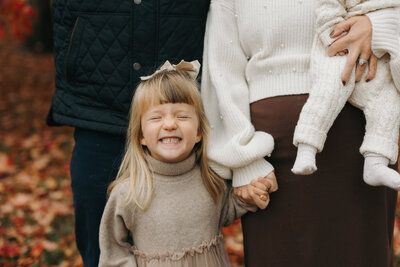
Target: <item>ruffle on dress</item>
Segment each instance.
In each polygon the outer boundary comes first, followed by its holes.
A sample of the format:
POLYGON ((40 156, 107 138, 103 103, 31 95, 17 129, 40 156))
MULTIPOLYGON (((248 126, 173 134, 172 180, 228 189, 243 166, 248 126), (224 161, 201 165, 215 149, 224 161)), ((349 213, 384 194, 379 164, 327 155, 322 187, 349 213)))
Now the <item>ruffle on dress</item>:
POLYGON ((200 246, 196 247, 182 249, 180 252, 149 253, 138 250, 134 245, 130 250, 135 256, 138 267, 198 267, 226 267, 231 266, 223 241, 223 235, 220 234, 208 241, 204 241, 200 246))

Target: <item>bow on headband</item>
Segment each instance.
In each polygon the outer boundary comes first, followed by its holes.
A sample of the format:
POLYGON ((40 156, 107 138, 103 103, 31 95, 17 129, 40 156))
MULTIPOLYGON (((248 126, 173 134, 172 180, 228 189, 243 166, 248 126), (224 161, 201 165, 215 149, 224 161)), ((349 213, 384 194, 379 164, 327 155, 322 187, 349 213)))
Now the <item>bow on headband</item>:
POLYGON ((156 74, 164 70, 172 71, 177 70, 183 70, 187 72, 195 80, 199 72, 200 66, 200 64, 198 60, 187 62, 183 60, 178 64, 176 65, 172 64, 167 60, 160 68, 160 69, 155 71, 152 75, 139 77, 142 81, 147 80, 154 76, 156 74))

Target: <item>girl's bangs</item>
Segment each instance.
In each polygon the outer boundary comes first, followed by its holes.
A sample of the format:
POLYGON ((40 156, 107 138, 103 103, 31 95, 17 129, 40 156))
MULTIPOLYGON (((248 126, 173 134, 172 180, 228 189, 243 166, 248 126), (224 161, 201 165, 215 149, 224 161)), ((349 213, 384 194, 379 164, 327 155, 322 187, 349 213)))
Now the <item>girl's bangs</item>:
POLYGON ((145 107, 152 105, 164 104, 169 103, 184 103, 192 105, 195 103, 195 95, 197 90, 197 86, 196 82, 187 77, 187 73, 173 72, 162 72, 157 75, 152 81, 148 81, 145 86, 146 87, 145 91, 147 92, 143 96, 143 103, 145 107))

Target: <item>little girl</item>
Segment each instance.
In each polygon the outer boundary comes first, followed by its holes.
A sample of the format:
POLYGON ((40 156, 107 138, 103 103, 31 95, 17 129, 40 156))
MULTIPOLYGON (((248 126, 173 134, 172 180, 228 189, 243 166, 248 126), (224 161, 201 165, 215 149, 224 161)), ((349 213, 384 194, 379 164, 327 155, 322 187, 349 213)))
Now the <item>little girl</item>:
MULTIPOLYGON (((231 186, 227 184, 212 171, 208 165, 206 152, 209 129, 209 125, 203 109, 196 79, 200 65, 197 61, 171 65, 168 61, 151 76, 143 77, 136 91, 131 108, 125 155, 116 179, 109 187, 110 195, 102 217, 100 228, 100 266, 213 266, 230 266, 220 229, 228 225, 248 211, 255 211, 256 207, 243 202, 234 195, 231 186)), ((247 187, 248 193, 252 196, 253 202, 263 209, 267 207, 269 200, 268 192, 270 185, 265 178, 260 178, 247 187)))
MULTIPOLYGON (((347 101, 364 111, 366 122, 366 131, 360 151, 365 158, 363 178, 366 183, 373 186, 384 185, 396 190, 400 190, 400 174, 389 168, 388 164, 396 164, 398 153, 398 143, 400 119, 400 45, 398 41, 398 18, 394 17, 391 21, 382 20, 379 26, 387 28, 388 40, 389 44, 377 44, 378 47, 390 47, 391 51, 374 51, 381 54, 382 58, 378 60, 376 77, 369 82, 362 79, 356 84, 354 71, 348 84, 343 84, 339 77, 347 57, 328 57, 327 48, 334 40, 330 36, 337 36, 332 30, 336 23, 357 15, 379 16, 378 8, 398 7, 400 2, 389 0, 320 0, 317 4, 316 14, 317 32, 314 42, 311 57, 312 86, 309 97, 302 110, 294 135, 294 143, 298 148, 297 157, 292 172, 305 175, 310 174, 317 170, 315 162, 316 152, 321 152, 329 129, 337 116, 347 101), (382 56, 387 52, 391 55, 382 56)), ((367 64, 369 55, 361 54, 359 60, 360 66, 367 64)))

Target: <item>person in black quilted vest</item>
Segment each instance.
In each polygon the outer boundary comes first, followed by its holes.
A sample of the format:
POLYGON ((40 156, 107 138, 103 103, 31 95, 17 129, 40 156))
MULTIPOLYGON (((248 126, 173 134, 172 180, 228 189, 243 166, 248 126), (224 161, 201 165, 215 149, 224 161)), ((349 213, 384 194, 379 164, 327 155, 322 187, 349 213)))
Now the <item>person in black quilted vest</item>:
POLYGON ((166 60, 176 64, 181 60, 191 61, 202 58, 205 24, 210 0, 115 0, 111 1, 77 0, 57 0, 53 2, 54 20, 54 54, 56 70, 56 87, 47 121, 48 125, 65 125, 74 127, 75 146, 73 151, 71 163, 71 175, 75 215, 76 242, 85 266, 97 266, 99 257, 98 233, 100 221, 106 201, 106 190, 109 183, 115 178, 124 150, 125 134, 128 123, 128 113, 133 94, 140 77, 150 74, 166 60))

